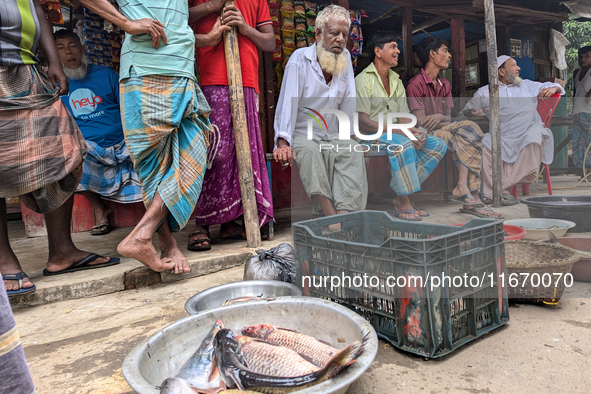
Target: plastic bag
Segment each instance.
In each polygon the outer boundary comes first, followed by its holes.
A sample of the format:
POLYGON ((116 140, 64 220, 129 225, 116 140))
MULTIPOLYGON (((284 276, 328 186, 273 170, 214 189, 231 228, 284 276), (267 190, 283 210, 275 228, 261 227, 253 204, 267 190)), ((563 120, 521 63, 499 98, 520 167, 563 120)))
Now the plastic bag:
POLYGON ((556 68, 560 70, 564 70, 568 68, 565 55, 566 50, 566 46, 570 43, 568 39, 563 34, 558 31, 554 29, 550 29, 550 59, 552 63, 556 68))
POLYGON ((295 260, 294 250, 290 244, 286 243, 282 243, 268 251, 261 249, 256 251, 258 255, 253 257, 246 263, 245 267, 243 280, 277 280, 289 283, 296 283, 295 260))

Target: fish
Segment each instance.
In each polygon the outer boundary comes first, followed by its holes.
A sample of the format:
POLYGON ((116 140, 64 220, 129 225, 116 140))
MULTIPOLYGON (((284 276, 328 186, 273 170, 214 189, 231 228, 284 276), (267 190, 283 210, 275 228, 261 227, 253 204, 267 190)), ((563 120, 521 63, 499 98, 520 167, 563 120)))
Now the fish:
POLYGON ((363 341, 356 341, 343 349, 330 360, 325 367, 313 373, 295 377, 272 376, 255 372, 250 369, 245 360, 240 344, 231 330, 224 328, 217 333, 214 339, 214 346, 222 378, 228 388, 237 388, 241 390, 249 389, 266 394, 283 394, 312 386, 327 380, 335 376, 347 367, 355 362, 362 353, 368 340, 369 334, 364 337, 363 341))
POLYGON ((175 377, 165 379, 160 387, 160 394, 197 394, 189 385, 187 381, 181 378, 175 377))
POLYGON ((262 394, 262 393, 254 391, 249 390, 245 390, 229 389, 231 390, 226 390, 219 393, 220 394, 262 394))
POLYGON ((199 347, 177 374, 177 377, 186 381, 191 387, 196 388, 198 392, 211 393, 218 391, 222 383, 222 379, 218 372, 219 372, 215 358, 215 352, 213 342, 215 335, 223 328, 223 324, 221 320, 217 320, 214 325, 201 343, 199 347))
POLYGON ((274 298, 262 298, 262 294, 258 296, 249 296, 241 297, 229 300, 227 300, 221 305, 223 306, 230 305, 235 303, 244 302, 255 300, 262 300, 271 301, 276 299, 274 298))
POLYGON ((236 337, 241 346, 245 361, 251 370, 255 372, 273 376, 281 376, 292 377, 304 375, 318 371, 320 368, 306 360, 293 350, 288 348, 267 343, 259 339, 239 335, 236 337))
POLYGON ((339 352, 339 350, 316 338, 291 330, 281 328, 267 324, 260 324, 252 326, 245 326, 242 331, 243 335, 261 339, 266 342, 277 345, 286 347, 295 351, 307 360, 319 367, 324 367, 332 357, 339 352))

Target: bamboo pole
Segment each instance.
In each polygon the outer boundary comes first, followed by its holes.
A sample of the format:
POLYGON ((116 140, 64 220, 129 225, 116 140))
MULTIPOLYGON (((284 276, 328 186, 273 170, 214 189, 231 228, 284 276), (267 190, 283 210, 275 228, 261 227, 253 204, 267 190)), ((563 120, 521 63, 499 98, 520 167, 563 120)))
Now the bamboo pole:
MULTIPOLYGON (((227 71, 232 118, 234 133, 242 202, 248 247, 258 247, 261 243, 260 229, 258 223, 258 214, 251 157, 245 108, 244 95, 238 43, 238 32, 236 26, 232 26, 231 30, 223 33, 225 58, 227 71)), ((224 6, 233 5, 233 0, 226 0, 224 6)))
POLYGON ((492 205, 495 209, 501 207, 502 181, 502 157, 501 153, 500 120, 499 93, 498 80, 497 51, 496 30, 494 10, 494 0, 484 0, 485 22, 485 28, 487 44, 488 72, 489 76, 490 122, 490 131, 492 143, 492 178, 493 188, 492 205))

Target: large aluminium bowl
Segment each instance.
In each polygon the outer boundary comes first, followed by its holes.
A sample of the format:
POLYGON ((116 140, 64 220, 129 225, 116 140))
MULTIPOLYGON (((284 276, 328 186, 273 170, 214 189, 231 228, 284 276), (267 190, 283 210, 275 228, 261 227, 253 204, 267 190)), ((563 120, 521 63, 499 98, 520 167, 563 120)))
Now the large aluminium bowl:
POLYGON ((539 196, 522 198, 520 202, 526 204, 528 207, 530 217, 535 218, 550 218, 561 219, 571 221, 576 223, 576 227, 571 230, 573 232, 586 232, 591 231, 591 196, 587 195, 569 195, 559 196, 539 196))
POLYGON ((267 298, 271 298, 287 296, 301 296, 302 292, 298 287, 292 284, 279 281, 271 280, 266 281, 260 280, 234 282, 214 287, 203 291, 193 296, 186 301, 185 306, 185 310, 190 314, 196 314, 206 310, 221 306, 225 301, 248 296, 267 298))
POLYGON ((557 237, 562 237, 570 229, 574 228, 576 224, 570 221, 557 219, 528 218, 526 219, 518 219, 506 220, 504 224, 520 227, 526 229, 526 233, 523 239, 528 240, 538 240, 548 238, 548 231, 552 232, 557 237))
POLYGON ((312 387, 294 392, 300 394, 320 394, 335 393, 344 394, 349 386, 363 374, 374 360, 378 349, 378 340, 376 332, 370 324, 356 313, 335 303, 317 298, 299 297, 285 297, 267 302, 256 302, 230 305, 209 310, 202 313, 184 318, 162 329, 149 339, 134 348, 124 360, 122 370, 124 377, 133 390, 141 394, 159 394, 157 387, 168 377, 175 376, 183 365, 197 348, 217 319, 221 319, 225 327, 239 334, 243 326, 266 323, 296 330, 328 342, 336 348, 341 348, 369 334, 369 339, 363 353, 353 365, 334 378, 312 387))

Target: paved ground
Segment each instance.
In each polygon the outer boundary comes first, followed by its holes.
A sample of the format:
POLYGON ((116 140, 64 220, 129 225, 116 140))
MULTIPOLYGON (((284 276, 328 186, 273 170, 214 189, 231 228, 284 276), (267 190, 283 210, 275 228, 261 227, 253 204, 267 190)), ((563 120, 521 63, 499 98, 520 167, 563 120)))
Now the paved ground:
MULTIPOLYGON (((184 302, 195 293, 219 284, 241 280, 243 271, 241 264, 254 250, 245 247, 245 242, 217 243, 209 254, 188 253, 195 277, 174 277, 167 275, 146 279, 147 287, 124 291, 126 274, 144 271, 137 261, 125 260, 119 266, 46 278, 41 275, 47 254, 45 238, 26 239, 21 224, 10 222, 11 242, 25 269, 39 287, 33 296, 14 301, 15 315, 25 350, 39 393, 126 393, 131 391, 121 375, 121 361, 133 347, 167 325, 187 315, 184 311, 184 302)), ((527 305, 512 305, 510 311, 511 323, 440 359, 428 361, 402 352, 381 341, 378 357, 368 372, 349 390, 349 394, 404 392, 483 392, 510 393, 531 392, 586 393, 591 385, 591 283, 576 282, 574 289, 580 298, 564 297, 558 307, 542 307, 527 305)), ((446 224, 468 221, 472 216, 456 213, 459 206, 442 204, 440 195, 419 195, 416 202, 432 213, 427 222, 446 224)), ((85 249, 113 256, 118 241, 128 233, 129 229, 118 229, 106 237, 93 237, 87 234, 74 234, 74 241, 85 249)), ((262 244, 267 249, 282 241, 290 240, 290 215, 285 212, 280 215, 276 240, 262 244)), ((499 210, 507 219, 528 217, 527 208, 521 204, 499 210)), ((591 194, 591 187, 586 184, 567 192, 556 190, 555 194, 591 194)), ((553 178, 554 187, 576 184, 576 177, 553 178)), ((191 229, 187 229, 176 238, 183 246, 191 229)), ((308 210, 294 210, 294 220, 300 219, 308 210)), ((532 194, 542 194, 542 189, 532 186, 532 194)), ((389 209, 386 205, 369 207, 376 209, 389 209)))

